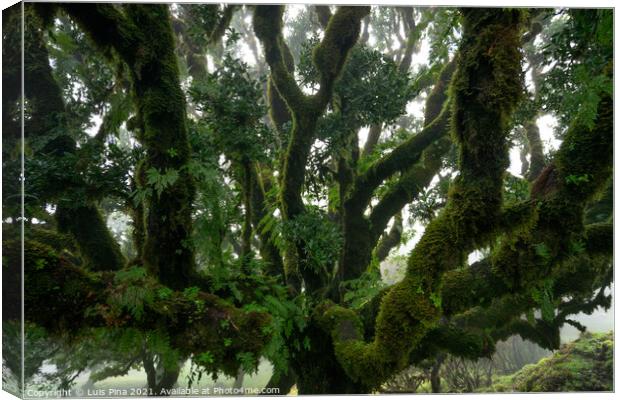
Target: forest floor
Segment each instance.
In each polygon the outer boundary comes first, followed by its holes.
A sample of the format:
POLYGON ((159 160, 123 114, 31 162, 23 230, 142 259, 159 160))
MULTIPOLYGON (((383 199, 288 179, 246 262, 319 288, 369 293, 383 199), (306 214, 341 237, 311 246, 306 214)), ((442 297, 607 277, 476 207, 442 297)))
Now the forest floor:
MULTIPOLYGON (((133 370, 127 375, 120 377, 115 377, 103 380, 94 384, 93 387, 97 389, 122 389, 141 388, 145 386, 145 373, 143 369, 138 370, 133 370)), ((245 374, 242 386, 248 388, 262 388, 266 386, 272 374, 272 368, 270 363, 266 360, 262 360, 259 365, 258 371, 253 374, 245 374)), ((192 387, 200 389, 205 388, 232 388, 236 379, 222 374, 215 380, 206 374, 200 381, 194 383, 192 387)), ((176 387, 188 387, 188 376, 190 372, 190 367, 188 362, 182 369, 176 387)), ((86 384, 86 378, 82 382, 78 382, 78 386, 81 384, 86 384)))

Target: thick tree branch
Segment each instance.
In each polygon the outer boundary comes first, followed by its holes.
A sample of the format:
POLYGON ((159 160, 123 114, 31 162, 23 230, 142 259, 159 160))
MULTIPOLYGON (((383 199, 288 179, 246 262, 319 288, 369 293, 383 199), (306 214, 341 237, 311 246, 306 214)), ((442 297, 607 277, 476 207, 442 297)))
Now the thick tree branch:
MULTIPOLYGON (((40 28, 35 25, 36 17, 29 8, 25 34, 25 64, 29 67, 24 70, 26 82, 25 93, 32 109, 32 116, 26 123, 25 130, 30 138, 47 135, 56 130, 69 131, 66 111, 61 89, 53 76, 49 61, 49 57, 40 28)), ((59 231, 71 234, 78 244, 81 253, 89 267, 94 270, 118 270, 126 264, 118 245, 107 228, 106 223, 97 206, 88 200, 76 199, 72 196, 73 182, 57 182, 57 183, 52 191, 60 191, 49 199, 57 204, 55 216, 59 231)), ((46 144, 42 153, 56 157, 63 157, 66 153, 74 155, 77 150, 75 140, 68 134, 62 134, 46 144)))
POLYGON ((454 71, 455 62, 453 59, 443 70, 426 103, 425 120, 425 130, 432 126, 438 130, 428 132, 424 130, 397 148, 399 154, 414 164, 412 165, 405 162, 400 166, 392 152, 370 167, 381 166, 372 172, 357 178, 344 203, 345 216, 344 225, 345 243, 339 267, 339 279, 348 280, 357 278, 369 265, 372 251, 390 219, 395 214, 418 194, 415 188, 422 188, 428 185, 440 167, 442 154, 449 148, 450 140, 443 137, 448 130, 447 88, 454 71), (371 214, 371 219, 367 218, 364 213, 372 197, 374 190, 383 180, 378 179, 377 170, 387 177, 399 169, 406 171, 397 183, 381 200, 371 214), (422 137, 423 134, 440 138, 440 142, 425 144, 431 139, 422 137), (424 163, 415 163, 423 156, 424 163), (446 121, 438 121, 440 114, 446 121), (445 129, 443 132, 438 128, 443 124, 445 129), (412 149, 414 144, 420 145, 417 149, 412 149), (372 185, 367 181, 372 175, 372 185), (413 154, 407 154, 407 150, 412 151, 413 154), (391 171, 387 165, 396 169, 391 171), (383 164, 384 160, 390 160, 383 164))
POLYGON ((341 6, 330 19, 325 31, 324 38, 313 51, 313 61, 317 68, 319 73, 320 88, 314 97, 315 107, 321 114, 331 99, 334 85, 342 70, 346 62, 350 50, 358 40, 360 33, 361 25, 361 21, 370 11, 370 7, 364 6, 341 6))
POLYGON ((395 173, 405 171, 419 161, 423 151, 431 144, 448 132, 451 110, 446 104, 447 94, 447 87, 454 71, 455 60, 448 63, 442 72, 425 105, 424 129, 397 147, 391 152, 371 165, 366 172, 359 176, 356 180, 354 189, 350 195, 349 201, 364 207, 369 203, 373 192, 383 181, 395 173))
POLYGON ((389 254, 390 250, 400 244, 401 239, 403 230, 402 213, 397 213, 394 219, 393 226, 387 234, 384 234, 382 238, 379 242, 375 250, 375 254, 379 262, 385 260, 389 254))
POLYGON ((583 211, 586 203, 604 188, 611 174, 612 151, 610 146, 613 139, 612 114, 613 105, 610 96, 604 96, 599 105, 597 121, 593 129, 574 124, 569 130, 553 164, 549 168, 552 172, 540 175, 532 188, 531 196, 539 201, 529 203, 534 224, 529 230, 506 242, 496 253, 491 262, 477 263, 467 268, 450 271, 444 277, 442 295, 444 312, 448 314, 457 313, 484 299, 489 300, 502 294, 521 290, 551 274, 552 268, 575 253, 570 244, 582 240, 586 251, 593 256, 608 253, 612 247, 613 235, 610 223, 594 224, 583 227, 583 211), (590 176, 589 181, 575 184, 566 177, 577 174, 590 176), (458 295, 460 289, 467 288, 468 296, 458 295))
POLYGON ((186 121, 185 98, 180 86, 178 65, 174 51, 175 45, 168 5, 123 5, 122 12, 114 5, 91 5, 68 3, 61 6, 74 19, 95 43, 104 49, 115 51, 130 68, 135 105, 140 123, 138 139, 146 149, 147 157, 143 160, 145 171, 153 170, 162 175, 173 169, 179 177, 159 193, 149 196, 146 216, 146 234, 142 260, 150 273, 172 288, 179 289, 187 286, 195 275, 193 251, 190 238, 192 227, 192 202, 195 191, 194 181, 186 168, 190 153, 186 121))
POLYGON ((492 239, 493 228, 500 214, 502 185, 502 177, 508 162, 507 141, 510 114, 514 109, 522 91, 519 39, 521 12, 516 10, 464 9, 464 33, 458 57, 458 66, 452 85, 454 98, 453 115, 454 136, 460 147, 459 176, 455 181, 447 205, 442 214, 430 223, 410 256, 405 279, 391 288, 383 298, 377 318, 374 341, 366 343, 361 336, 361 324, 354 312, 338 307, 327 307, 324 315, 324 328, 332 334, 336 354, 343 367, 352 379, 374 386, 384 382, 386 378, 407 364, 409 352, 416 348, 428 330, 436 324, 440 314, 439 305, 432 299, 440 297, 441 277, 445 271, 459 265, 464 254, 492 239))
MULTIPOLYGON (((170 332, 171 345, 184 357, 209 351, 215 358, 214 363, 234 372, 239 363, 236 355, 241 352, 259 353, 268 340, 268 335, 263 329, 270 321, 270 316, 263 313, 241 311, 214 295, 202 292, 191 294, 171 291, 151 278, 138 275, 131 278, 122 276, 127 272, 109 273, 91 273, 73 265, 69 258, 46 245, 32 240, 26 240, 24 275, 29 289, 24 294, 25 315, 28 320, 46 329, 53 334, 67 334, 78 335, 83 328, 102 327, 135 328, 147 331, 161 329, 170 332), (224 346, 225 337, 231 339, 231 345, 224 346)), ((19 241, 5 241, 3 251, 10 256, 7 268, 12 271, 11 275, 19 279, 21 245, 19 241)), ((19 291, 10 291, 15 298, 6 298, 12 304, 20 304, 19 291)), ((6 319, 19 318, 19 308, 5 314, 6 319)))
POLYGON ((534 121, 530 121, 525 124, 526 136, 528 141, 530 156, 529 169, 527 173, 527 179, 530 181, 534 181, 545 167, 545 159, 543 151, 543 145, 540 136, 540 132, 538 127, 534 121))
POLYGON ((379 142, 380 137, 382 132, 383 124, 374 124, 370 126, 368 135, 362 151, 362 157, 365 157, 371 154, 374 150, 379 142))
POLYGON ((379 201, 370 213, 369 220, 371 224, 372 230, 373 243, 376 243, 376 237, 382 233, 392 216, 399 212, 404 207, 412 201, 416 199, 431 182, 441 168, 442 162, 442 158, 448 151, 453 144, 448 137, 443 137, 424 151, 422 160, 404 172, 398 180, 379 201))
POLYGON ((254 27, 254 32, 261 42, 263 46, 265 58, 271 70, 271 77, 278 91, 284 99, 290 109, 295 113, 303 112, 306 104, 306 97, 296 83, 294 77, 289 71, 286 61, 286 55, 282 50, 284 42, 282 31, 282 18, 284 10, 284 6, 255 6, 253 21, 254 27))
POLYGON ((397 172, 404 171, 409 167, 419 161, 424 150, 448 131, 450 110, 446 107, 432 123, 424 127, 422 131, 415 135, 381 159, 376 162, 364 173, 355 179, 355 187, 347 201, 357 207, 361 207, 365 208, 369 203, 375 189, 386 179, 397 172))
MULTIPOLYGON (((283 51, 284 41, 282 34, 282 6, 256 6, 254 14, 254 31, 263 45, 266 60, 271 69, 271 79, 291 112, 292 122, 288 147, 284 160, 281 181, 281 198, 283 218, 286 221, 292 220, 303 213, 305 209, 302 198, 303 185, 305 180, 305 168, 311 145, 314 141, 317 122, 332 96, 334 84, 344 66, 348 53, 358 39, 361 19, 369 12, 369 7, 340 7, 330 20, 323 39, 313 51, 313 61, 319 72, 320 90, 312 96, 305 95, 297 85, 285 62, 283 51)), ((309 291, 313 292, 322 286, 322 277, 309 265, 303 242, 294 243, 300 272, 309 291)), ((287 258, 287 263, 295 259, 290 249, 287 258)))
POLYGON ((323 29, 326 29, 332 16, 331 10, 330 10, 329 6, 321 5, 317 5, 313 7, 317 15, 319 23, 323 29))
POLYGON ((239 5, 231 4, 224 6, 221 17, 213 28, 209 35, 209 42, 212 44, 216 43, 220 41, 233 18, 235 12, 239 7, 239 5))
POLYGON ((92 40, 105 51, 116 50, 121 56, 130 66, 134 64, 137 55, 140 42, 145 40, 140 29, 136 26, 118 8, 110 4, 67 3, 61 6, 71 17, 82 26, 87 26, 92 40))

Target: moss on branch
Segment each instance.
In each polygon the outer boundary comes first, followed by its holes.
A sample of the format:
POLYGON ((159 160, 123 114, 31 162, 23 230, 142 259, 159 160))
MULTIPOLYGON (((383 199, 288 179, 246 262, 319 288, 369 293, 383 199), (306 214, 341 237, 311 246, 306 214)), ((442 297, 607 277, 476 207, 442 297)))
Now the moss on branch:
POLYGON ((317 5, 313 7, 316 14, 319 22, 322 28, 326 29, 332 16, 331 10, 330 10, 329 6, 317 5))
POLYGON ((341 73, 347 59, 349 51, 357 41, 359 37, 361 26, 361 21, 370 11, 370 7, 366 6, 341 6, 331 18, 325 30, 325 34, 323 39, 313 51, 313 61, 320 75, 320 88, 315 97, 318 109, 323 110, 331 98, 335 81, 341 73))
MULTIPOLYGON (((480 233, 489 232, 485 222, 478 225, 470 219, 463 227, 461 218, 442 219, 459 205, 467 209, 471 200, 483 197, 471 188, 459 191, 465 183, 487 179, 496 194, 500 189, 488 175, 502 174, 505 161, 499 155, 490 171, 481 172, 487 155, 473 149, 483 144, 479 137, 468 142, 468 135, 459 136, 458 119, 455 130, 461 147, 461 174, 450 194, 451 202, 443 214, 430 224, 409 260, 408 271, 403 286, 427 288, 419 283, 427 283, 430 289, 438 287, 441 293, 431 295, 441 306, 444 315, 466 312, 458 316, 459 323, 491 329, 493 342, 517 333, 548 348, 558 347, 559 328, 567 316, 559 313, 552 322, 538 319, 533 324, 519 318, 522 313, 540 306, 528 291, 549 277, 555 280, 554 298, 590 291, 593 285, 605 285, 607 276, 604 268, 592 277, 592 267, 582 261, 569 262, 582 251, 603 255, 611 251, 611 226, 607 223, 583 227, 583 208, 606 186, 611 173, 612 146, 611 99, 603 94, 593 129, 576 125, 571 127, 553 165, 532 186, 532 200, 508 210, 501 210, 498 204, 491 206, 494 213, 487 215, 501 231, 510 225, 515 232, 503 239, 491 258, 468 267, 446 271, 441 281, 436 274, 444 266, 461 264, 458 255, 439 252, 445 239, 456 248, 473 248, 480 245, 480 233), (465 239, 462 234, 478 236, 476 240, 465 239), (591 163, 584 162, 590 158, 598 160, 591 163), (468 233, 467 226, 475 230, 468 233), (575 176, 588 177, 579 180, 575 176), (580 286, 574 282, 585 282, 580 286)), ((411 293, 403 294, 404 288, 398 284, 383 294, 373 341, 369 344, 357 339, 339 338, 339 329, 332 329, 340 361, 353 378, 372 385, 383 380, 374 375, 388 368, 398 369, 398 362, 377 356, 377 343, 390 332, 390 343, 404 353, 409 350, 412 357, 425 357, 427 337, 442 325, 433 324, 432 308, 422 307, 413 313, 413 320, 426 315, 430 330, 419 325, 401 324, 402 329, 394 328, 394 321, 407 321, 407 314, 399 311, 418 303, 411 293), (415 339, 415 333, 427 332, 419 347, 399 340, 402 336, 415 339), (386 331, 381 332, 381 318, 387 315, 392 324, 386 331), (373 369, 375 362, 381 368, 373 369)), ((505 123, 508 112, 502 112, 500 107, 496 117, 505 123)), ((480 126, 485 121, 478 117, 472 126, 480 126)), ((462 122, 475 121, 463 114, 462 122)), ((486 345, 477 347, 482 352, 490 349, 486 345)), ((606 300, 602 298, 595 304, 603 304, 606 300)), ((488 341, 481 332, 482 343, 488 341)), ((473 345, 472 357, 478 352, 473 345)), ((492 103, 498 99, 487 99, 492 103)), ((466 125, 462 132, 468 132, 466 125)))
MULTIPOLYGON (((593 128, 577 125, 572 126, 554 161, 546 173, 541 174, 533 186, 532 195, 537 201, 524 203, 530 210, 525 210, 531 217, 512 237, 505 239, 491 257, 468 267, 447 272, 443 279, 442 290, 443 310, 445 315, 454 315, 477 305, 487 307, 493 299, 505 297, 487 310, 470 311, 460 317, 482 326, 497 326, 499 339, 516 332, 547 347, 553 347, 557 341, 557 331, 567 315, 558 315, 555 327, 547 329, 549 335, 537 337, 536 329, 519 320, 515 316, 535 306, 527 292, 546 279, 554 279, 555 298, 582 292, 591 293, 592 286, 601 285, 608 279, 606 270, 607 260, 613 250, 612 223, 599 223, 583 226, 583 209, 600 191, 604 190, 611 175, 612 150, 611 145, 613 134, 610 111, 613 107, 610 98, 604 96, 599 106, 596 123, 593 128), (575 188, 572 180, 566 178, 576 171, 589 175, 589 180, 581 182, 586 188, 575 188), (585 164, 580 157, 568 158, 567 154, 596 158, 597 162, 585 164), (559 171, 553 165, 563 162, 563 170, 559 171)), ((579 312, 584 305, 581 301, 574 312, 579 312)))
POLYGON ((290 71, 290 63, 288 59, 288 47, 286 47, 282 33, 282 19, 284 10, 284 6, 256 6, 254 12, 253 20, 254 32, 261 42, 263 46, 266 61, 270 67, 271 71, 270 78, 280 94, 290 109, 294 112, 303 112, 307 102, 306 97, 296 83, 294 77, 290 71))
MULTIPOLYGON (((254 31, 264 47, 265 58, 271 69, 271 80, 290 111, 291 125, 288 147, 283 159, 280 196, 281 208, 284 221, 291 221, 303 214, 305 208, 302 198, 302 190, 305 179, 305 170, 311 146, 315 139, 317 122, 332 97, 334 85, 345 64, 349 52, 358 39, 362 18, 370 12, 369 7, 340 7, 330 20, 323 39, 314 50, 313 59, 320 76, 320 90, 314 95, 305 95, 297 85, 287 62, 288 54, 282 33, 282 22, 283 6, 256 6, 254 12, 254 31)), ((294 269, 292 264, 298 264, 298 269, 304 280, 307 289, 312 293, 321 286, 321 278, 308 264, 303 241, 288 244, 287 256, 285 262, 290 270, 294 269)))
POLYGON ((386 156, 376 162, 363 174, 357 177, 344 203, 344 214, 345 246, 339 273, 343 280, 356 279, 369 266, 371 254, 390 219, 427 186, 441 166, 441 158, 447 152, 451 143, 447 136, 449 121, 449 110, 447 106, 447 88, 454 71, 455 62, 453 61, 446 65, 426 102, 425 126, 423 130, 402 144, 386 156), (386 179, 399 171, 404 172, 397 182, 381 199, 371 212, 370 217, 366 217, 364 213, 369 204, 375 189, 386 179))
POLYGON ((403 173, 398 180, 381 198, 371 212, 369 218, 371 224, 373 236, 373 243, 376 243, 378 236, 382 233, 390 219, 406 205, 417 198, 431 182, 433 177, 439 172, 442 164, 442 158, 449 150, 452 144, 448 137, 443 136, 423 152, 421 160, 403 173))
MULTIPOLYGON (((26 123, 26 131, 29 139, 34 140, 38 137, 43 137, 55 131, 70 131, 61 88, 55 80, 49 62, 50 57, 43 36, 42 25, 31 7, 27 6, 25 10, 26 14, 24 63, 28 66, 24 69, 25 79, 28 83, 24 89, 31 108, 31 116, 26 123)), ((112 236, 101 213, 93 202, 80 198, 76 198, 73 192, 76 188, 75 179, 58 183, 46 193, 48 201, 57 204, 55 216, 59 231, 70 234, 74 239, 89 268, 93 270, 117 270, 123 267, 125 262, 118 244, 112 236)), ((59 135, 45 145, 41 152, 59 158, 64 157, 66 153, 74 155, 77 149, 74 139, 69 133, 59 135)), ((46 7, 39 6, 39 13, 46 7)))
POLYGON ((525 122, 525 128, 529 151, 531 156, 529 165, 529 169, 527 173, 527 179, 530 181, 534 181, 545 167, 545 160, 543 150, 543 145, 540 136, 540 132, 538 127, 535 122, 531 121, 525 122))
POLYGON ((404 143, 396 148, 387 155, 376 162, 364 173, 355 180, 355 189, 347 201, 361 205, 366 206, 369 202, 375 189, 386 179, 395 173, 405 170, 419 161, 425 149, 449 131, 450 110, 446 107, 434 121, 427 125, 417 134, 413 136, 404 143))
POLYGON ((398 172, 406 171, 419 161, 425 149, 449 132, 451 110, 446 101, 448 97, 447 89, 454 72, 456 63, 454 59, 445 66, 425 103, 425 109, 424 128, 418 133, 414 135, 385 156, 375 162, 362 174, 356 179, 354 188, 348 199, 351 203, 360 204, 364 209, 368 204, 373 192, 383 181, 398 172))
MULTIPOLYGON (((112 272, 94 273, 75 266, 67 254, 38 241, 27 239, 24 243, 24 278, 27 290, 24 294, 25 319, 45 328, 49 333, 63 335, 78 335, 82 329, 97 327, 134 328, 144 331, 161 330, 170 333, 171 345, 185 356, 209 351, 214 357, 214 365, 221 367, 233 376, 240 364, 235 355, 246 352, 259 354, 269 339, 268 335, 264 329, 270 322, 270 315, 252 311, 247 312, 236 308, 215 295, 199 291, 172 291, 136 268, 112 272)), ((19 277, 21 243, 15 240, 4 240, 3 251, 6 256, 4 268, 19 277)), ((20 293, 11 291, 13 297, 4 298, 11 304, 21 303, 20 293)), ((19 318, 19 309, 16 313, 10 313, 6 318, 19 318)))
POLYGON ((181 89, 171 21, 167 5, 128 5, 121 10, 111 5, 95 5, 67 4, 62 7, 84 30, 93 41, 102 48, 115 51, 129 67, 132 80, 133 97, 142 129, 138 139, 147 151, 143 167, 145 171, 154 170, 161 175, 173 169, 179 177, 155 196, 155 192, 148 200, 145 215, 146 235, 142 252, 144 264, 151 275, 158 277, 161 282, 177 290, 188 286, 194 273, 194 258, 190 237, 192 229, 191 216, 195 188, 193 180, 186 169, 190 154, 185 111, 185 98, 181 89))
POLYGON ((521 56, 518 48, 522 12, 517 10, 467 9, 463 11, 464 21, 464 33, 457 61, 457 67, 451 88, 453 100, 452 113, 453 135, 459 145, 459 175, 450 191, 448 204, 442 214, 430 223, 409 258, 405 278, 384 294, 376 321, 375 336, 372 342, 340 336, 337 329, 333 331, 335 351, 340 362, 352 379, 376 387, 391 375, 407 365, 409 355, 418 345, 429 329, 435 327, 441 313, 440 278, 445 271, 459 265, 466 253, 485 243, 491 238, 501 211, 502 178, 508 160, 507 139, 510 116, 522 94, 521 56))
POLYGON ((120 247, 110 232, 102 215, 97 206, 92 204, 75 207, 67 204, 59 204, 55 214, 59 231, 70 233, 74 238, 78 245, 80 252, 84 259, 88 268, 97 271, 111 271, 121 269, 125 264, 125 260, 120 250, 120 247))

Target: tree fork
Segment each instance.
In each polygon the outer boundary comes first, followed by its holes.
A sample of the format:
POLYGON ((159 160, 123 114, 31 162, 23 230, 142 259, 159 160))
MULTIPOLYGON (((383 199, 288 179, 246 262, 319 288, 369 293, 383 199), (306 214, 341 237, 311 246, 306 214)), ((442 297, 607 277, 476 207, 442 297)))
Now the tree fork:
MULTIPOLYGON (((285 221, 293 220, 306 210, 301 196, 303 184, 305 180, 305 169, 311 146, 314 141, 317 122, 332 97, 334 85, 344 66, 349 52, 358 39, 362 18, 369 13, 370 7, 341 7, 330 19, 323 39, 313 51, 313 61, 319 72, 320 80, 320 88, 315 95, 309 96, 302 92, 286 64, 285 44, 282 32, 282 22, 283 6, 256 6, 254 13, 254 31, 264 47, 265 58, 271 69, 270 79, 289 109, 292 121, 288 146, 283 162, 280 193, 282 214, 285 221)), ((307 264, 304 242, 291 243, 285 263, 289 264, 295 262, 305 282, 306 287, 310 293, 320 289, 322 280, 307 264), (297 253, 295 258, 293 250, 297 253)))
POLYGON ((377 318, 374 339, 371 343, 363 342, 361 323, 354 312, 338 307, 327 307, 323 316, 324 328, 331 332, 337 357, 349 375, 354 379, 375 387, 407 365, 410 352, 415 349, 428 330, 436 325, 440 313, 438 300, 441 274, 461 262, 463 254, 486 243, 492 236, 494 225, 500 216, 502 177, 508 162, 507 139, 510 116, 522 94, 522 78, 519 34, 522 16, 519 10, 479 9, 463 9, 464 31, 455 74, 451 88, 453 100, 453 133, 460 149, 459 160, 460 174, 451 190, 447 206, 441 215, 430 223, 423 236, 409 257, 406 277, 391 288, 383 298, 377 318))
POLYGON ((448 131, 449 109, 446 103, 448 97, 447 88, 454 72, 455 64, 454 59, 445 66, 425 104, 425 121, 423 130, 405 142, 391 153, 374 163, 370 170, 355 179, 354 184, 346 199, 344 224, 345 242, 342 259, 339 268, 339 279, 344 280, 356 279, 364 272, 370 263, 372 252, 390 219, 408 203, 414 199, 430 182, 441 166, 441 158, 448 150, 451 143, 445 136, 448 131), (369 219, 363 214, 369 204, 375 189, 384 179, 400 171, 404 172, 397 182, 380 200, 372 210, 369 219))
POLYGON ((186 167, 190 154, 185 111, 185 99, 180 87, 178 66, 175 53, 173 32, 167 5, 127 5, 122 12, 110 5, 64 4, 63 8, 81 26, 94 42, 105 49, 114 49, 130 68, 135 105, 144 129, 138 139, 146 147, 145 170, 155 169, 160 175, 174 169, 178 174, 178 179, 159 193, 151 195, 147 202, 145 221, 146 234, 143 251, 143 261, 149 272, 164 284, 178 290, 189 285, 194 274, 194 256, 190 238, 192 227, 191 216, 195 187, 186 167), (144 36, 144 32, 149 32, 149 38, 144 36))

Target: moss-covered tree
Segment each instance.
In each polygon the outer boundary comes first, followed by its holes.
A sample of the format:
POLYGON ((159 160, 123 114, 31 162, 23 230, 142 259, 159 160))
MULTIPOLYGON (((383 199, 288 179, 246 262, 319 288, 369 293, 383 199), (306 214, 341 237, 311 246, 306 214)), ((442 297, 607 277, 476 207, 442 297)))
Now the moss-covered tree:
MULTIPOLYGON (((496 342, 517 334, 548 349, 559 348, 559 330, 565 323, 584 328, 570 316, 611 305, 605 290, 611 283, 613 106, 610 20, 609 10, 565 10, 553 19, 549 10, 501 9, 435 9, 308 6, 292 18, 283 6, 88 4, 26 5, 25 99, 20 99, 18 47, 4 46, 4 169, 9 177, 19 174, 19 151, 26 151, 25 316, 32 336, 66 349, 99 345, 111 349, 74 362, 57 353, 52 360, 62 367, 54 379, 68 387, 82 370, 89 369, 94 380, 144 367, 148 386, 157 394, 176 383, 182 362, 191 361, 190 382, 205 373, 241 376, 257 367, 262 356, 275 366, 270 383, 286 394, 294 384, 300 393, 369 393, 412 365, 433 365, 437 371, 446 355, 474 359, 492 354, 496 342), (411 234, 412 218, 425 228, 408 256, 403 278, 390 285, 381 280, 380 263, 411 234), (549 111, 558 117, 560 148, 546 154, 536 120, 549 111), (509 175, 509 150, 517 145, 522 156, 521 176, 509 175), (413 70, 412 59, 427 39, 432 62, 413 70), (113 232, 105 221, 115 213, 127 216, 129 227, 113 232), (26 147, 20 142, 19 100, 25 105, 26 147), (87 133, 96 115, 104 120, 95 135, 87 133), (240 60, 246 43, 256 63, 240 60), (407 115, 411 103, 420 106, 422 117, 407 115), (467 258, 475 250, 485 256, 471 264, 467 258), (531 71, 533 85, 527 90, 525 75, 531 71), (565 97, 574 88, 579 104, 565 97)), ((5 211, 3 251, 5 304, 19 304, 19 180, 3 182, 5 211)), ((4 42, 19 40, 19 9, 7 12, 4 42)), ((7 327, 19 320, 19 309, 4 306, 7 327)))

